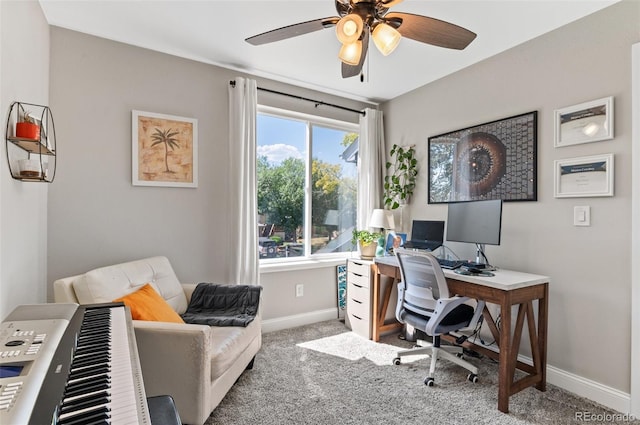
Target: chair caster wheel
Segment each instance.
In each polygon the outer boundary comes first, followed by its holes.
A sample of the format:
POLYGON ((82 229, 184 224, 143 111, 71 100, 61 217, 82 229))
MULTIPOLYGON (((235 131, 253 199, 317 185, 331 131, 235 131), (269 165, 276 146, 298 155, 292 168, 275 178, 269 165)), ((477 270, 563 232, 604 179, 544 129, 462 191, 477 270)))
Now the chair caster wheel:
POLYGON ((434 382, 434 378, 430 377, 427 377, 424 382, 426 386, 431 387, 433 387, 435 383, 434 382))
POLYGON ((460 353, 456 353, 456 356, 459 358, 463 358, 463 354, 461 351, 460 353))
POLYGON ((397 357, 393 359, 393 364, 395 365, 399 365, 401 364, 401 360, 400 357, 397 357))
POLYGON ((472 373, 467 376, 467 380, 473 383, 477 383, 478 382, 478 378, 476 374, 472 374, 472 373))

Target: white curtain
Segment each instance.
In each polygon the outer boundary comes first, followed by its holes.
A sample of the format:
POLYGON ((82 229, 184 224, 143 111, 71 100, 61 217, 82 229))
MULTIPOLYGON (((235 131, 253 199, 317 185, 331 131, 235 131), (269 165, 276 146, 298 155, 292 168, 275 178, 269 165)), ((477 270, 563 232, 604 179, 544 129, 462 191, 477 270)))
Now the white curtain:
POLYGON ((359 186, 358 191, 358 229, 367 229, 369 217, 373 209, 382 207, 383 180, 385 173, 385 149, 383 119, 382 111, 366 108, 364 116, 360 118, 360 131, 358 151, 359 158, 358 173, 359 186))
POLYGON ((229 85, 229 176, 228 193, 230 217, 228 222, 230 258, 230 283, 241 284, 259 284, 259 270, 257 216, 256 136, 257 85, 255 80, 237 77, 234 85, 229 85))

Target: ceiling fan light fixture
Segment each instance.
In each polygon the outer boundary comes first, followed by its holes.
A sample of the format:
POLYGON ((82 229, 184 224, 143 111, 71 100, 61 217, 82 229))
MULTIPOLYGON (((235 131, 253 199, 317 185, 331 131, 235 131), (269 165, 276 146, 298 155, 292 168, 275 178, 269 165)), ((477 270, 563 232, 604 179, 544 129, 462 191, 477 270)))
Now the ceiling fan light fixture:
POLYGON ((339 55, 340 60, 346 64, 355 66, 359 64, 362 53, 362 41, 358 40, 352 43, 347 43, 343 44, 340 50, 339 55))
POLYGON ((372 34, 373 41, 380 52, 385 56, 386 56, 393 52, 398 45, 401 39, 401 34, 394 28, 386 23, 380 22, 374 27, 372 34))
POLYGON ((336 33, 339 41, 344 44, 352 43, 359 39, 363 29, 364 25, 363 19, 359 15, 351 13, 341 18, 336 25, 336 33))

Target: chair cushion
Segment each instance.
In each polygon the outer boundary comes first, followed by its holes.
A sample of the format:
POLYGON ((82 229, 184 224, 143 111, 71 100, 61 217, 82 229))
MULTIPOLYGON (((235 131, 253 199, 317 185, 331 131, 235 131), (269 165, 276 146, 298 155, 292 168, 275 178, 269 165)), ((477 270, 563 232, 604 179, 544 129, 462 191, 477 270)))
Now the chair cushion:
POLYGON ((254 320, 246 327, 230 326, 216 327, 212 327, 210 353, 211 351, 211 381, 215 380, 228 370, 242 353, 248 348, 251 343, 261 331, 260 320, 254 320))
POLYGON ((132 319, 140 320, 166 322, 185 323, 182 319, 162 297, 155 291, 151 285, 147 283, 143 287, 132 293, 120 298, 114 300, 114 302, 124 302, 131 310, 132 319))
POLYGON ((474 314, 474 308, 470 306, 465 304, 461 304, 455 308, 450 312, 446 315, 440 323, 441 326, 447 326, 463 324, 466 326, 472 318, 474 314))
MULTIPOLYGON (((466 327, 471 320, 474 314, 474 308, 465 304, 461 304, 455 308, 444 317, 435 330, 436 334, 440 334, 460 329, 466 327)), ((404 322, 424 332, 431 317, 428 316, 424 316, 404 309, 401 315, 404 322)))
POLYGON ((73 288, 80 304, 104 303, 131 293, 149 283, 172 308, 179 314, 185 313, 187 306, 187 300, 184 291, 167 258, 158 256, 99 268, 90 271, 81 276, 73 282, 73 288))

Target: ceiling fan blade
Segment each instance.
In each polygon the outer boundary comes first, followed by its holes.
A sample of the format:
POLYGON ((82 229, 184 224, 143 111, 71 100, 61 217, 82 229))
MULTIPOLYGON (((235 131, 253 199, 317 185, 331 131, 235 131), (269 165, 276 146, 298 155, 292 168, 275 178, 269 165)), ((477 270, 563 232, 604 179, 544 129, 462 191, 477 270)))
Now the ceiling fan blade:
POLYGON ((392 7, 402 2, 404 0, 379 0, 379 2, 383 7, 388 8, 392 7))
POLYGON ((360 74, 365 60, 368 52, 369 36, 369 32, 366 28, 362 36, 362 52, 359 63, 356 65, 351 65, 341 62, 341 69, 343 78, 349 78, 360 74))
POLYGON ((279 28, 247 38, 245 41, 253 45, 260 45, 278 41, 302 35, 334 26, 341 19, 337 17, 328 17, 299 23, 279 28))
POLYGON ((441 47, 461 50, 467 47, 476 37, 475 33, 457 25, 433 18, 420 15, 398 12, 390 12, 385 15, 384 20, 396 27, 402 36, 421 42, 441 47))

